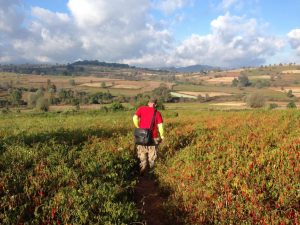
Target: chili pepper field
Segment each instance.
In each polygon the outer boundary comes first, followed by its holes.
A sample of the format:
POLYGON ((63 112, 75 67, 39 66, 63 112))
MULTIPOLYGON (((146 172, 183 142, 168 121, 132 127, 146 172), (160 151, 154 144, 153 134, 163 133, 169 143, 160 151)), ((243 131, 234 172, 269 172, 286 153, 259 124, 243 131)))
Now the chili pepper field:
MULTIPOLYGON (((300 113, 296 110, 258 110, 236 111, 198 111, 192 112, 183 110, 173 111, 162 111, 164 119, 166 136, 160 148, 154 173, 161 190, 168 196, 164 205, 169 218, 176 224, 300 224, 300 113)), ((134 112, 102 112, 91 111, 76 113, 13 113, 0 116, 0 224, 135 224, 141 221, 134 199, 134 190, 138 177, 138 162, 134 149, 132 116, 134 112)))

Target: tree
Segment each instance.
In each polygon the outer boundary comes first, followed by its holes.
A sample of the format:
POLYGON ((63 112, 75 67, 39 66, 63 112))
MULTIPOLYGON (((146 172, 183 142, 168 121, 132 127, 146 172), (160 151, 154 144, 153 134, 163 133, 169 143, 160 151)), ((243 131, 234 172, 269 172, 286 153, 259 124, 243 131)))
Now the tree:
POLYGON ((240 81, 236 78, 235 77, 232 81, 232 85, 233 87, 237 87, 239 82, 240 81))
POLYGON ((287 97, 291 98, 294 97, 292 90, 289 90, 287 93, 287 97))
POLYGON ((41 97, 37 99, 36 106, 37 109, 41 111, 47 112, 49 109, 49 104, 48 99, 45 98, 41 96, 41 97))
POLYGON ((21 101, 22 97, 22 90, 18 89, 10 89, 9 92, 10 100, 13 105, 19 105, 21 101))
POLYGON ((260 108, 264 106, 265 102, 265 98, 261 94, 255 93, 250 95, 249 95, 246 100, 247 105, 252 108, 260 108))
POLYGON ((28 96, 28 98, 27 103, 29 107, 35 107, 36 103, 37 97, 36 93, 30 93, 28 96))
POLYGON ((44 96, 44 93, 42 89, 37 90, 35 93, 31 93, 28 95, 28 99, 27 102, 29 107, 36 107, 37 101, 40 98, 44 96))
POLYGON ((241 74, 238 78, 238 82, 241 87, 243 87, 250 86, 251 84, 249 80, 247 75, 243 74, 241 74))
POLYGON ((297 108, 297 107, 294 101, 292 101, 287 104, 287 108, 297 108))
POLYGON ((57 89, 55 84, 51 84, 49 89, 47 90, 51 93, 56 93, 57 89))
POLYGON ((47 89, 48 91, 51 87, 51 80, 49 79, 47 79, 47 89))
POLYGON ((171 92, 169 88, 166 88, 168 87, 162 84, 161 86, 157 88, 152 91, 152 95, 158 99, 159 101, 166 102, 170 102, 172 99, 172 97, 170 93, 171 92))

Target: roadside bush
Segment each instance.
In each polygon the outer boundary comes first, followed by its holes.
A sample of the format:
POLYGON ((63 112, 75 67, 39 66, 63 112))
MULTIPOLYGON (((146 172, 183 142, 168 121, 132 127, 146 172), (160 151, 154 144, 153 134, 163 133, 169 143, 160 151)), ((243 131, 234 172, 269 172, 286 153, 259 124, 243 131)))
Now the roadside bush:
POLYGON ((252 94, 247 97, 246 100, 247 105, 252 108, 260 108, 264 106, 265 104, 265 100, 264 96, 260 95, 262 94, 254 93, 256 94, 252 94))

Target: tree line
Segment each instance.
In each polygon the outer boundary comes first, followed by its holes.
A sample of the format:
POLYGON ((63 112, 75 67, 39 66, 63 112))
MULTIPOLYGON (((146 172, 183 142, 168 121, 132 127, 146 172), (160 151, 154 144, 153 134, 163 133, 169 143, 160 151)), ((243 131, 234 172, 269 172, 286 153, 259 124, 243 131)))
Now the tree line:
POLYGON ((145 105, 151 96, 155 96, 158 100, 158 105, 160 109, 164 109, 163 103, 170 102, 174 100, 170 93, 170 89, 163 85, 155 89, 151 92, 129 97, 124 95, 113 95, 108 90, 105 92, 90 93, 73 89, 61 88, 57 88, 55 84, 48 80, 46 86, 46 87, 35 88, 15 87, 12 85, 7 86, 3 85, 0 85, 0 91, 7 92, 6 98, 0 98, 0 108, 21 107, 33 108, 43 111, 48 111, 50 105, 73 105, 78 110, 82 104, 112 104, 112 110, 120 110, 124 109, 121 103, 130 103, 134 108, 144 104, 145 105))

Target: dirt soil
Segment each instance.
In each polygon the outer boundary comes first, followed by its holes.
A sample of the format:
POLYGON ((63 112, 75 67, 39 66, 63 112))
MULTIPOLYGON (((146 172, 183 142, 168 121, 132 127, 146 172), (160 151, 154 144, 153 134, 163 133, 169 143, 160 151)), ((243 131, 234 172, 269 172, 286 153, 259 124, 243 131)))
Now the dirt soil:
POLYGON ((162 196, 160 193, 158 184, 152 179, 147 177, 140 177, 135 190, 135 200, 139 211, 142 216, 143 220, 143 224, 148 225, 166 225, 173 224, 169 220, 168 216, 163 207, 163 203, 166 201, 166 197, 162 196))

